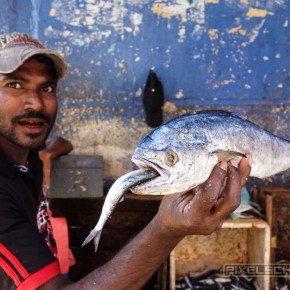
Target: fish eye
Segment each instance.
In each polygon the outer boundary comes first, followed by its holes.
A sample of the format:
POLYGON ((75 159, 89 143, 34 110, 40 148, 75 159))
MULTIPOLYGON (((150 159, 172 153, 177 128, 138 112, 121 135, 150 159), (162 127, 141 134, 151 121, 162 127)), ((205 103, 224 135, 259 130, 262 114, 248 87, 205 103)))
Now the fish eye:
POLYGON ((170 167, 174 166, 179 160, 178 155, 177 153, 173 151, 168 151, 170 152, 166 152, 165 161, 166 164, 170 167))

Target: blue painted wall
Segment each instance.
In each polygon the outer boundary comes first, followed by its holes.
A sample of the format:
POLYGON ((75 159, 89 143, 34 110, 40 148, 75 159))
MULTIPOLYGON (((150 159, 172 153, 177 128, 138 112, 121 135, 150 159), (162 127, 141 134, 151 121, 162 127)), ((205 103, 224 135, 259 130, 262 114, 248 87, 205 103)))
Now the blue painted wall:
MULTIPOLYGON (((67 79, 60 84, 59 93, 60 110, 54 134, 62 134, 73 142, 76 154, 103 154, 105 161, 105 177, 114 178, 132 169, 130 156, 138 141, 151 129, 144 123, 144 111, 142 105, 142 94, 149 69, 153 68, 164 85, 165 95, 164 117, 165 121, 190 110, 209 108, 220 108, 233 111, 252 120, 261 126, 285 138, 290 139, 289 127, 290 115, 290 33, 289 28, 290 2, 285 0, 270 0, 266 1, 244 0, 237 1, 202 0, 150 1, 146 0, 110 1, 82 0, 3 0, 0 16, 0 33, 19 31, 34 35, 50 47, 58 50, 65 56, 69 65, 69 73, 67 79)), ((285 173, 281 178, 268 180, 263 184, 290 184, 289 174, 285 173)))

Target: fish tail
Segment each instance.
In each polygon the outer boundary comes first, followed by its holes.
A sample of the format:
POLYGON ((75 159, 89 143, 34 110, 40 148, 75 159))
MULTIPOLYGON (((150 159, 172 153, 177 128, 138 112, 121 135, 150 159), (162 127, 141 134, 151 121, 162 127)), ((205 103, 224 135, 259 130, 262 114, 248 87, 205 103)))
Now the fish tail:
POLYGON ((97 251, 101 235, 101 232, 103 231, 99 231, 95 236, 94 241, 95 253, 97 251))
MULTIPOLYGON (((82 244, 81 248, 82 247, 83 247, 89 243, 95 236, 100 236, 100 233, 101 231, 92 230, 88 236, 87 237, 82 244)), ((101 237, 97 238, 100 239, 100 238, 101 237)))

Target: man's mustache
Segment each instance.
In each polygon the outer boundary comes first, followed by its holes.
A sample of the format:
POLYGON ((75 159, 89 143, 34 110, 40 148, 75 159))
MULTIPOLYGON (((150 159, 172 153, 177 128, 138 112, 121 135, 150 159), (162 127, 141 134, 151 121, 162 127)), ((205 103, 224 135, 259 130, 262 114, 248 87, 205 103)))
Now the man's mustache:
POLYGON ((30 111, 24 114, 13 117, 12 120, 13 123, 17 123, 19 121, 23 119, 26 119, 35 118, 43 120, 44 122, 50 124, 51 122, 50 118, 43 114, 39 112, 30 111))

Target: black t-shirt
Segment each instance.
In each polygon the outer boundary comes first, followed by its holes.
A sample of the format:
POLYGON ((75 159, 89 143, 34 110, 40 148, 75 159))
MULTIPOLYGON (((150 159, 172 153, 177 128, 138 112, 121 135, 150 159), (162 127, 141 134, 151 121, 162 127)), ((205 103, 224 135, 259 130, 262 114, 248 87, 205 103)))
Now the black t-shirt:
POLYGON ((31 150, 29 157, 29 172, 22 172, 6 159, 3 153, 0 150, 0 289, 7 290, 13 289, 24 290, 33 290, 51 279, 60 273, 59 267, 53 253, 54 242, 49 229, 49 221, 45 214, 46 210, 45 203, 42 192, 42 177, 43 179, 42 163, 39 158, 37 151, 31 150))

